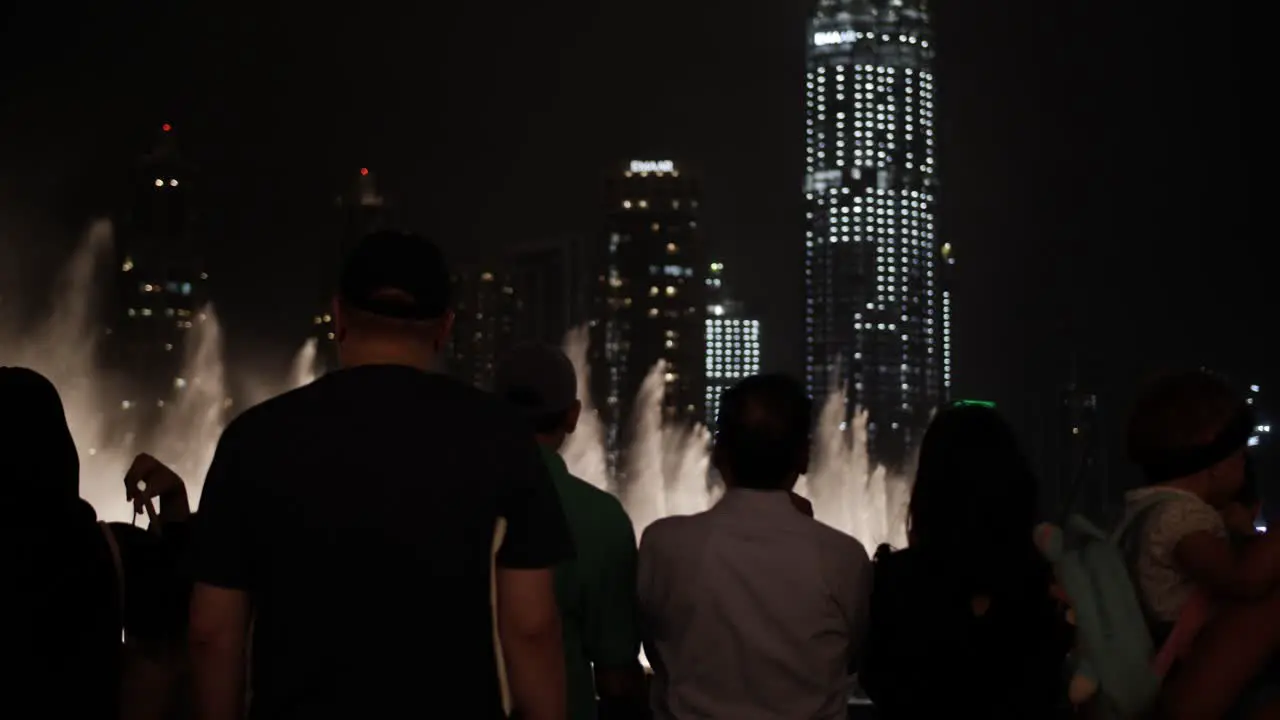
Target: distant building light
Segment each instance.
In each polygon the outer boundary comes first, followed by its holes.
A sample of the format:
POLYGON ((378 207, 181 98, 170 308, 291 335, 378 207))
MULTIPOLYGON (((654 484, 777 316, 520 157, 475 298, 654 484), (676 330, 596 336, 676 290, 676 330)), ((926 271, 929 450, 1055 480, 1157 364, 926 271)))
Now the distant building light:
POLYGON ((172 187, 177 187, 179 183, 177 179, 171 179, 168 184, 172 187))
POLYGON ((154 181, 154 185, 157 187, 163 187, 164 185, 164 180, 160 178, 156 178, 154 181))
POLYGON ((630 164, 630 172, 635 173, 662 172, 675 172, 675 167, 674 162, 670 160, 649 161, 633 160, 630 164))
POLYGON ((367 167, 362 167, 361 169, 360 167, 360 172, 361 176, 368 176, 369 172, 369 171, 367 167))
POLYGON ((166 133, 170 132, 172 129, 172 125, 168 123, 164 123, 163 125, 162 123, 162 131, 166 133))
POLYGON ((1251 393, 1252 392, 1256 393, 1260 392, 1260 386, 1256 384, 1250 386, 1251 393))
POLYGON ((974 407, 995 408, 996 404, 991 401, 965 399, 957 400, 952 405, 956 407, 974 407))

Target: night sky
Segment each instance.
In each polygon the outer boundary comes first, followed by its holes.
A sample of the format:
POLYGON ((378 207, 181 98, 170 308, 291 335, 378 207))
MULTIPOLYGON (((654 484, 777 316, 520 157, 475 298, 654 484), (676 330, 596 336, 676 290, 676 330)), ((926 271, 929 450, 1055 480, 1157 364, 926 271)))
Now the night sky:
MULTIPOLYGON (((134 158, 147 149, 160 123, 173 122, 187 156, 203 169, 208 264, 232 362, 281 375, 308 322, 320 267, 331 258, 331 201, 356 168, 373 167, 402 224, 432 235, 456 258, 472 258, 511 242, 598 230, 601 177, 629 157, 672 157, 702 178, 704 225, 713 254, 726 261, 729 288, 762 318, 767 368, 801 371, 804 1, 616 0, 608 3, 400 3, 254 8, 252 13, 205 1, 74 11, 28 2, 7 16, 0 38, 0 289, 6 301, 40 298, 89 217, 110 210, 134 158)), ((1267 343, 1276 313, 1270 213, 1273 119, 1260 107, 1270 93, 1258 32, 1227 2, 1210 12, 1091 0, 952 0, 935 4, 940 100, 941 233, 957 250, 957 395, 996 399, 1034 444, 1076 354, 1081 379, 1099 391, 1115 434, 1137 379, 1155 367, 1207 364, 1268 387, 1280 380, 1267 343)))

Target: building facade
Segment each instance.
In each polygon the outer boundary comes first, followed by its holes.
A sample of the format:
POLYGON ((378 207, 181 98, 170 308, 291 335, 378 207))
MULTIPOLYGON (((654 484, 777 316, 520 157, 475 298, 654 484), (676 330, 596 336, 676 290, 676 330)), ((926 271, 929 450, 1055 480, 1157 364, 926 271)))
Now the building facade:
POLYGON ((952 251, 936 237, 935 102, 932 38, 925 0, 818 0, 808 27, 806 88, 805 263, 806 384, 819 407, 830 391, 845 391, 850 414, 857 405, 869 411, 868 435, 878 461, 899 465, 920 439, 930 414, 949 395, 952 301, 940 270, 952 251))
POLYGON ((208 300, 208 278, 193 228, 193 196, 198 184, 197 170, 180 156, 175 129, 167 123, 161 127, 152 150, 139 160, 132 171, 128 203, 116 221, 116 268, 112 308, 106 322, 105 362, 119 380, 120 410, 128 415, 123 425, 144 433, 155 428, 163 417, 165 408, 186 386, 189 379, 181 376, 187 338, 198 325, 208 320, 203 311, 208 300))
POLYGON ((1276 500, 1280 495, 1274 486, 1275 470, 1277 463, 1272 435, 1271 414, 1263 395, 1261 385, 1253 384, 1248 388, 1247 401, 1255 414, 1255 429, 1248 442, 1252 470, 1255 474, 1262 503, 1262 515, 1258 520, 1257 525, 1260 530, 1266 531, 1270 524, 1274 524, 1280 509, 1276 500))
POLYGON ((449 372, 459 379, 486 390, 493 390, 496 369, 501 360, 514 344, 517 313, 516 294, 508 272, 498 263, 483 265, 459 265, 452 270, 454 323, 447 360, 449 372))
POLYGON ((647 374, 660 361, 665 362, 663 405, 664 420, 702 422, 705 409, 706 291, 706 253, 698 220, 698 185, 671 160, 634 160, 617 171, 606 181, 607 212, 598 285, 601 301, 592 334, 592 383, 595 406, 599 409, 608 433, 607 444, 615 462, 618 448, 625 446, 632 417, 633 403, 647 374))
POLYGON ((715 430, 722 394, 740 380, 760 372, 760 322, 747 316, 740 304, 731 299, 724 288, 723 263, 715 262, 710 265, 707 281, 709 300, 706 322, 706 349, 705 362, 706 384, 704 417, 708 429, 715 430))
POLYGON ((388 227, 388 213, 384 197, 379 193, 375 174, 368 168, 361 168, 347 179, 349 185, 334 201, 336 234, 330 239, 331 247, 322 270, 320 296, 317 300, 317 310, 312 319, 311 335, 317 340, 317 363, 323 370, 334 369, 338 366, 336 342, 331 311, 332 301, 337 289, 339 271, 346 256, 366 234, 388 227))
POLYGON ((502 261, 503 271, 514 291, 515 305, 514 339, 518 342, 531 342, 561 345, 570 330, 587 324, 597 316, 599 259, 592 254, 599 245, 580 237, 563 237, 519 244, 505 253, 502 261))

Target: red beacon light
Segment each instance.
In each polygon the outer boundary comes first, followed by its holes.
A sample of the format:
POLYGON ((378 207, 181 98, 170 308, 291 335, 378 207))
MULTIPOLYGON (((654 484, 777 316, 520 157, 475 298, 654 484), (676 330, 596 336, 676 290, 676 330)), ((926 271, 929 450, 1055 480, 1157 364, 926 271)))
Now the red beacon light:
POLYGON ((172 129, 172 125, 168 123, 164 123, 162 126, 162 131, 167 133, 171 131, 172 129))
POLYGON ((369 173, 369 171, 367 167, 362 167, 360 170, 360 174, 363 176, 367 176, 369 173))

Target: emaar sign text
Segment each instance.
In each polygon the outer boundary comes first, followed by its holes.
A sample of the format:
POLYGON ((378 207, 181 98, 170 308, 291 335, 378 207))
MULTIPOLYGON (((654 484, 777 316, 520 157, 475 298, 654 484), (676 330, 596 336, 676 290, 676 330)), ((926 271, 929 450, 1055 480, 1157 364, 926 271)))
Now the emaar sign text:
POLYGON ((670 160, 650 161, 633 160, 630 164, 630 171, 634 173, 663 172, 675 172, 675 167, 674 162, 670 160))
POLYGON ((858 34, 852 30, 845 30, 843 31, 827 31, 815 33, 813 40, 815 46, 822 46, 838 44, 847 44, 855 42, 858 34))

